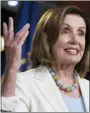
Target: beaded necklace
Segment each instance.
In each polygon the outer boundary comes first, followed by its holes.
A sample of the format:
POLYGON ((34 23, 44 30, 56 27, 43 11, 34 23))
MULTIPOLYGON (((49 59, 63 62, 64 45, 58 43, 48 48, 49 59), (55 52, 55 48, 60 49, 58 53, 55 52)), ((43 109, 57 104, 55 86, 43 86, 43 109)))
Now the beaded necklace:
POLYGON ((51 75, 55 82, 57 86, 59 86, 61 90, 63 90, 67 92, 71 92, 75 91, 78 86, 79 82, 78 79, 78 75, 76 71, 73 71, 73 73, 74 83, 71 85, 66 85, 59 79, 55 76, 55 73, 52 68, 48 67, 48 69, 51 75))

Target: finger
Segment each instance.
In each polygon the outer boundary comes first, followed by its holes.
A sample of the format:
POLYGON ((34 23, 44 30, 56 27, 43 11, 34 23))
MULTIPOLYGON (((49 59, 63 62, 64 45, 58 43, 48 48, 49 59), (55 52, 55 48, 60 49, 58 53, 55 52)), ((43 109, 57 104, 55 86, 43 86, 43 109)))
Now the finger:
POLYGON ((8 35, 9 33, 9 38, 11 41, 14 37, 14 28, 13 23, 14 25, 13 18, 11 17, 9 17, 8 27, 9 31, 8 35))
POLYGON ((6 42, 8 33, 8 31, 7 25, 4 21, 3 23, 3 34, 5 42, 6 42))
POLYGON ((18 40, 16 41, 20 40, 21 36, 22 38, 25 33, 26 33, 30 26, 30 24, 26 24, 17 34, 16 32, 15 39, 16 40, 18 40))
POLYGON ((13 18, 11 17, 9 17, 9 24, 8 22, 9 26, 9 32, 15 31, 14 30, 13 25, 14 21, 13 23, 13 18))
POLYGON ((26 39, 29 33, 29 31, 28 31, 23 35, 24 36, 20 38, 22 39, 18 40, 18 42, 17 43, 22 46, 26 39))

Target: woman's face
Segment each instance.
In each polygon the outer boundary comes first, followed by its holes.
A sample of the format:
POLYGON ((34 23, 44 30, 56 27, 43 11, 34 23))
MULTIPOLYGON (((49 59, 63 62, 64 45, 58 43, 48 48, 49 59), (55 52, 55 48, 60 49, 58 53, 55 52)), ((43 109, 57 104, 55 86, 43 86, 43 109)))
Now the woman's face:
POLYGON ((85 41, 86 27, 85 20, 84 22, 83 18, 78 15, 74 14, 69 14, 67 15, 66 15, 63 23, 60 29, 60 31, 58 39, 54 45, 52 49, 53 54, 55 58, 58 63, 71 64, 77 64, 81 59, 84 53, 85 47, 85 41))

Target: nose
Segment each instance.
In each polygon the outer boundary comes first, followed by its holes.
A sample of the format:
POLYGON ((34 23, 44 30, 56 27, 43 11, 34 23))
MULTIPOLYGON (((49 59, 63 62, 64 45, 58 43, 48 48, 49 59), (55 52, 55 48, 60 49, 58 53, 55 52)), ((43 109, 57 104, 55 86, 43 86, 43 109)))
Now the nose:
POLYGON ((70 43, 75 45, 79 43, 78 38, 76 34, 77 33, 72 32, 70 36, 70 43))

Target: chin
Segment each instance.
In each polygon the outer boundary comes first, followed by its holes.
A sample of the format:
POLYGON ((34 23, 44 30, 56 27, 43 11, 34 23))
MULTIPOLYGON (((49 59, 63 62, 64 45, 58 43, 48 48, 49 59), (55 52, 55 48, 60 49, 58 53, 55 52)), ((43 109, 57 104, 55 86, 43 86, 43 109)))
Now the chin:
POLYGON ((67 59, 63 60, 66 62, 64 63, 70 64, 74 64, 74 65, 78 64, 81 60, 81 58, 70 58, 72 59, 69 59, 65 60, 67 59))

